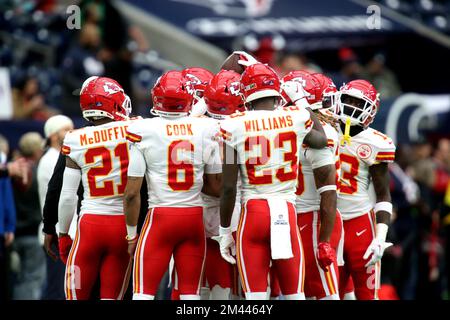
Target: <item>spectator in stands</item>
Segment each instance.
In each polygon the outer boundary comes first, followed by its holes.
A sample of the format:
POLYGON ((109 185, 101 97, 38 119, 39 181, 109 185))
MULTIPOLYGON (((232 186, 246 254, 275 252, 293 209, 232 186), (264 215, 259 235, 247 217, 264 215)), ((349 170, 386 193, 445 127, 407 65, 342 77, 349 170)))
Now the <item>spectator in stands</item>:
POLYGON ((282 77, 291 71, 298 70, 303 70, 311 72, 322 72, 320 67, 312 63, 308 62, 306 56, 300 54, 290 53, 286 54, 281 56, 279 60, 278 67, 278 72, 281 78, 282 77))
MULTIPOLYGON (((44 126, 44 134, 45 132, 47 150, 40 160, 37 170, 37 175, 39 192, 39 196, 41 211, 43 208, 47 192, 48 184, 51 178, 59 157, 64 138, 67 132, 74 129, 73 121, 65 115, 58 115, 48 119, 44 126)), ((46 255, 46 280, 42 295, 42 299, 47 300, 65 300, 64 287, 64 280, 65 266, 59 258, 55 260, 46 255)), ((44 236, 40 234, 41 245, 44 245, 44 236)), ((53 247, 54 252, 58 252, 56 244, 54 242, 53 247)), ((39 226, 39 234, 42 228, 39 226)))
MULTIPOLYGON (((14 236, 16 217, 12 187, 11 182, 9 177, 0 177, 0 301, 6 300, 10 297, 8 286, 8 256, 7 249, 10 247, 14 240, 14 236)), ((0 135, 0 164, 5 164, 9 150, 8 142, 4 137, 0 135)))
POLYGON ((377 89, 380 94, 382 98, 388 98, 395 97, 401 94, 400 86, 396 76, 390 69, 386 67, 385 62, 386 58, 383 53, 379 53, 374 55, 367 65, 363 73, 363 77, 367 80, 371 82, 377 89))
POLYGON ((42 146, 44 141, 40 134, 35 132, 31 132, 23 135, 19 141, 19 150, 23 158, 25 158, 31 169, 31 174, 26 185, 19 181, 15 180, 13 184, 17 219, 14 247, 20 258, 20 269, 17 275, 13 291, 13 299, 18 299, 35 300, 40 298, 45 277, 45 260, 44 253, 38 239, 38 228, 41 221, 41 213, 39 203, 39 197, 36 173, 37 169, 37 164, 43 153, 42 146))
POLYGON ((93 23, 84 23, 79 33, 79 35, 75 42, 71 47, 63 60, 62 66, 63 72, 62 80, 63 90, 63 103, 61 107, 64 114, 71 116, 79 116, 79 97, 73 94, 73 91, 80 88, 85 79, 91 76, 102 76, 105 71, 105 67, 100 58, 99 51, 101 47, 101 39, 99 27, 93 23))
POLYGON ((25 76, 16 83, 12 90, 13 110, 13 119, 26 119, 45 120, 56 113, 46 105, 44 96, 40 92, 37 78, 30 76, 25 76))
POLYGON ((338 53, 339 58, 342 64, 342 67, 339 74, 336 74, 333 78, 335 82, 336 86, 341 87, 340 86, 353 80, 362 78, 363 68, 356 53, 350 48, 341 48, 338 53))

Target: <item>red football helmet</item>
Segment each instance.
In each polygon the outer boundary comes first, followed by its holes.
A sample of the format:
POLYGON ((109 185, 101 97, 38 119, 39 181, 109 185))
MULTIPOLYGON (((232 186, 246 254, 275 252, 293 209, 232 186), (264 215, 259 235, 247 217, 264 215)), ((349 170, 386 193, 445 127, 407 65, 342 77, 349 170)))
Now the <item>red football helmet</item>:
POLYGON ((249 103, 253 101, 261 98, 270 97, 280 97, 280 81, 278 76, 272 68, 265 64, 257 63, 247 67, 241 76, 241 94, 243 95, 245 103, 249 103))
POLYGON ((181 71, 172 70, 165 73, 158 79, 151 92, 152 93, 153 105, 152 114, 165 116, 168 117, 178 117, 187 115, 191 109, 193 101, 193 96, 188 91, 186 83, 186 80, 181 71))
POLYGON ((204 92, 209 81, 213 78, 214 74, 208 70, 200 67, 194 67, 188 68, 182 71, 183 76, 185 79, 188 92, 197 100, 203 97, 204 92))
POLYGON ((313 73, 314 78, 316 78, 319 83, 320 87, 321 97, 321 108, 320 106, 321 111, 330 116, 332 116, 334 112, 334 109, 336 105, 335 100, 337 89, 332 79, 323 74, 319 73, 313 73))
MULTIPOLYGON (((302 86, 307 94, 306 98, 312 110, 317 109, 321 107, 322 97, 320 84, 316 78, 310 73, 306 71, 302 70, 292 71, 287 74, 282 78, 282 82, 293 81, 299 82, 302 86)), ((287 105, 292 104, 292 102, 286 93, 282 89, 282 96, 285 101, 287 105)))
POLYGON ((222 70, 213 77, 206 89, 204 93, 204 97, 207 107, 207 113, 213 118, 221 120, 237 111, 244 111, 244 107, 242 97, 240 93, 240 75, 234 71, 228 70, 222 70))
POLYGON ((345 122, 348 117, 350 119, 352 125, 360 125, 367 128, 373 121, 378 110, 380 101, 378 92, 372 84, 365 80, 354 80, 342 86, 337 94, 337 101, 336 114, 338 118, 345 122))
POLYGON ((93 76, 84 81, 80 93, 80 105, 83 117, 88 121, 92 118, 96 118, 107 117, 116 121, 121 120, 127 120, 131 111, 131 105, 130 98, 125 93, 119 83, 112 79, 104 77, 93 76))

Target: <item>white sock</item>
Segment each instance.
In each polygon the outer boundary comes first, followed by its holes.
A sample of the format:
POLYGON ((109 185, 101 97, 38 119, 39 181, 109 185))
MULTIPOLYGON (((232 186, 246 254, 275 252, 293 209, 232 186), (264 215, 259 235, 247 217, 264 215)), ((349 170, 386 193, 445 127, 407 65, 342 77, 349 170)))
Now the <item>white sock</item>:
POLYGON ((154 295, 143 294, 139 293, 134 293, 132 299, 135 300, 154 300, 154 295))
POLYGON ((267 300, 269 299, 267 293, 268 292, 246 292, 245 295, 246 300, 267 300))
POLYGON ((211 291, 210 290, 208 287, 201 287, 200 292, 200 300, 209 300, 210 298, 211 291))
POLYGON ((326 297, 319 299, 322 300, 340 300, 340 299, 338 294, 332 294, 334 295, 324 296, 326 297))
POLYGON ((346 293, 345 292, 343 300, 356 300, 356 297, 354 291, 346 293))
POLYGON ((287 300, 305 300, 305 296, 304 293, 298 293, 296 294, 284 295, 284 298, 287 300))
POLYGON ((181 295, 180 293, 180 300, 200 300, 200 295, 181 295))
POLYGON ((217 285, 215 285, 212 289, 210 299, 213 300, 230 300, 230 295, 231 289, 229 288, 222 288, 221 286, 217 285))

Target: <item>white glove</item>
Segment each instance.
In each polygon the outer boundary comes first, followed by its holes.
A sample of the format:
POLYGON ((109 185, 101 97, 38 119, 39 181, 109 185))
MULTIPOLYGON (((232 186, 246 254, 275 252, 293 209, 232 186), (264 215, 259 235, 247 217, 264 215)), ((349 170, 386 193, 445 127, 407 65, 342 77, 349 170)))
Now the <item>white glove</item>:
POLYGON ((376 224, 376 237, 372 241, 362 258, 366 260, 372 255, 371 259, 367 263, 365 266, 366 267, 373 265, 379 261, 380 261, 386 248, 391 246, 394 244, 385 241, 388 228, 387 224, 381 223, 376 224))
POLYGON ((238 61, 239 64, 246 67, 259 63, 254 57, 246 52, 242 51, 234 51, 233 54, 238 54, 240 55, 240 59, 238 61))
POLYGON ((303 87, 299 82, 290 80, 292 81, 287 81, 282 83, 281 86, 281 90, 284 91, 291 101, 296 105, 300 107, 309 107, 309 105, 306 99, 307 94, 303 87))
POLYGON ((207 106, 205 102, 204 98, 200 98, 192 107, 190 114, 192 116, 200 116, 205 114, 207 110, 207 106))
POLYGON ((224 229, 221 225, 219 228, 219 236, 212 237, 212 239, 218 242, 220 246, 220 250, 222 258, 231 264, 236 264, 236 261, 234 257, 235 255, 236 250, 235 243, 233 236, 232 237, 231 227, 225 228, 224 229), (230 252, 231 249, 231 254, 230 252))

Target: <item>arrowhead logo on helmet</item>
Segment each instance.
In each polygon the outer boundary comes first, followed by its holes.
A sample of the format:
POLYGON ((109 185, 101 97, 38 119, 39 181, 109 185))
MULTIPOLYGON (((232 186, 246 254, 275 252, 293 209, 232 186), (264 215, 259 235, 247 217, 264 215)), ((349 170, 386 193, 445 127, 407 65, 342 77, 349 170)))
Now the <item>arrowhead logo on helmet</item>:
POLYGON ((204 98, 207 108, 207 114, 216 119, 220 120, 238 111, 244 111, 243 101, 240 90, 240 75, 234 71, 228 70, 222 70, 214 76, 206 88, 204 94, 204 98))
POLYGON ((80 94, 80 105, 82 112, 84 118, 89 121, 96 118, 109 118, 116 121, 123 120, 127 120, 131 112, 131 103, 129 98, 125 93, 123 89, 115 80, 105 77, 94 76, 89 78, 83 83, 80 94))
POLYGON ((153 107, 151 111, 152 114, 167 117, 174 117, 187 116, 192 106, 194 98, 188 91, 187 80, 181 71, 172 70, 167 72, 160 77, 153 88, 151 92, 152 93, 153 107))

